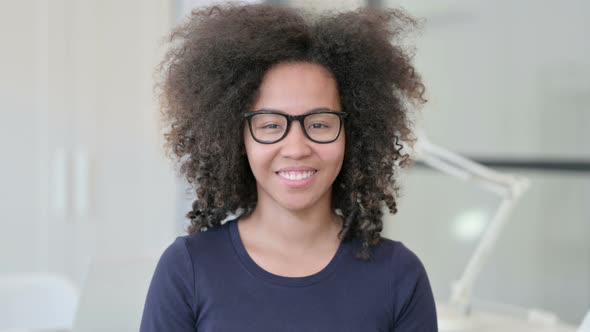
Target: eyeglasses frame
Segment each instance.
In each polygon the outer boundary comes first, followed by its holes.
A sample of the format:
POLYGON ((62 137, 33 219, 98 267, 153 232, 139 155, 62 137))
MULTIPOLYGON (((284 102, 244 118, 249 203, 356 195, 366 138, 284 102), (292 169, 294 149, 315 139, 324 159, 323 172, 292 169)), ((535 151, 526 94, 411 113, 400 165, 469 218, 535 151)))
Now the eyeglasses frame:
POLYGON ((255 141, 262 144, 275 144, 282 140, 288 135, 293 121, 298 121, 300 124, 304 134, 308 139, 315 143, 322 144, 327 144, 332 143, 338 139, 341 133, 344 124, 344 120, 348 117, 348 113, 341 111, 337 111, 329 109, 318 109, 310 111, 310 112, 298 115, 291 115, 280 111, 267 109, 263 109, 258 111, 248 112, 244 112, 241 114, 243 118, 247 120, 250 134, 255 141), (251 120, 253 116, 258 114, 270 114, 281 115, 287 119, 287 127, 283 135, 278 139, 274 141, 265 141, 257 139, 253 133, 251 120), (304 122, 305 117, 316 114, 334 114, 339 117, 340 123, 336 137, 332 140, 328 141, 317 141, 311 138, 307 132, 304 122))

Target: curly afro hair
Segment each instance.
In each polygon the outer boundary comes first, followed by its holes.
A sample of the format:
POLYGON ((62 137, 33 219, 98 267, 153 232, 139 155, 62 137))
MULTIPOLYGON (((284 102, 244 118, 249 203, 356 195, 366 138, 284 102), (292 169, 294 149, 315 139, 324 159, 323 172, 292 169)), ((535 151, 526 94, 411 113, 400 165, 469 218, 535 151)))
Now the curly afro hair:
POLYGON ((170 36, 171 47, 161 65, 159 86, 164 120, 169 129, 165 134, 169 154, 179 163, 180 171, 195 190, 196 198, 187 216, 190 220, 189 233, 198 232, 220 226, 225 218, 234 213, 249 213, 255 208, 257 200, 256 181, 249 166, 244 146, 242 112, 250 110, 265 72, 278 63, 309 62, 321 65, 333 74, 337 82, 343 111, 347 112, 345 156, 341 170, 333 185, 333 208, 344 220, 340 235, 341 241, 358 240, 357 258, 369 259, 371 247, 380 242, 382 227, 382 208, 386 205, 392 214, 397 213, 396 199, 399 189, 396 180, 397 170, 412 163, 402 151, 402 143, 415 143, 409 113, 413 107, 425 102, 423 85, 411 62, 411 55, 398 43, 405 34, 416 26, 416 21, 400 10, 381 11, 366 9, 334 14, 311 15, 295 9, 262 4, 249 5, 227 4, 193 11, 188 21, 174 30, 170 36))

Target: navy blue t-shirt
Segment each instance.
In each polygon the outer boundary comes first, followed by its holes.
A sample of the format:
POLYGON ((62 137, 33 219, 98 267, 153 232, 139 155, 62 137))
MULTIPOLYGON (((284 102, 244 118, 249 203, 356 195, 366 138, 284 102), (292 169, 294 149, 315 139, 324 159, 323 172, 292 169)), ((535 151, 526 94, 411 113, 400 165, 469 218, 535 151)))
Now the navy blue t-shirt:
POLYGON ((326 267, 316 274, 303 277, 286 277, 275 275, 261 268, 249 256, 240 238, 237 223, 234 219, 219 227, 203 232, 180 237, 165 250, 158 264, 151 282, 144 309, 140 332, 212 332, 319 331, 324 332, 437 331, 435 306, 431 289, 425 270, 419 259, 400 242, 384 239, 374 248, 371 260, 363 261, 354 257, 356 241, 342 242, 336 254, 326 267))

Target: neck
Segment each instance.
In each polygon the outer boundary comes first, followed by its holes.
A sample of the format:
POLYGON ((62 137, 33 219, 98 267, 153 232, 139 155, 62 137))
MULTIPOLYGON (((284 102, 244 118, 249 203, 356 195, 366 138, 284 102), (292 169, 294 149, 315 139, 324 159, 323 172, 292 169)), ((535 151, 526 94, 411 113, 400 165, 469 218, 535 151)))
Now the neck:
POLYGON ((287 210, 280 206, 264 200, 258 202, 257 206, 254 211, 240 221, 247 225, 250 231, 257 233, 257 239, 263 239, 271 246, 287 248, 291 251, 304 251, 328 244, 337 245, 340 241, 337 235, 342 227, 341 218, 333 212, 330 205, 331 200, 326 199, 304 210, 296 211, 287 210))

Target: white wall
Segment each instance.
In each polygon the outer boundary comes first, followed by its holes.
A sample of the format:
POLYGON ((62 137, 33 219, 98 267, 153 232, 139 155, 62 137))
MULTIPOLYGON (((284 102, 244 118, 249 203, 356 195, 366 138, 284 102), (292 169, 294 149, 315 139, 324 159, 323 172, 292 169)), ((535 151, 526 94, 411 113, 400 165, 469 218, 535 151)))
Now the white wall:
MULTIPOLYGON (((418 118, 433 142, 460 153, 487 158, 499 157, 590 160, 590 44, 588 40, 590 3, 582 0, 558 1, 484 1, 452 0, 436 2, 410 0, 385 2, 392 7, 400 3, 411 12, 427 20, 417 38, 416 64, 425 79, 429 102, 418 118)), ((590 176, 586 173, 527 172, 517 172, 532 179, 531 188, 517 206, 474 290, 475 298, 527 307, 535 307, 554 312, 570 323, 577 324, 590 307, 590 212, 587 203, 590 199, 590 176)), ((385 234, 402 240, 419 253, 429 269, 437 297, 441 302, 448 299, 451 282, 459 277, 475 244, 486 224, 469 239, 460 239, 455 228, 467 214, 488 216, 498 204, 497 198, 459 180, 449 178, 431 171, 416 170, 405 175, 399 215, 389 219, 385 234)))
POLYGON ((0 2, 0 20, 3 46, 0 56, 1 80, 0 119, 2 158, 0 177, 2 200, 0 212, 0 272, 50 271, 64 274, 80 285, 91 257, 129 255, 149 251, 158 252, 174 238, 175 184, 172 169, 164 155, 158 122, 159 114, 153 88, 153 73, 163 54, 162 43, 171 26, 173 18, 173 4, 166 1, 110 1, 39 0, 0 2), (56 175, 60 168, 55 165, 61 154, 65 167, 62 178, 56 175), (63 208, 56 201, 59 191, 64 193, 63 208))
POLYGON ((45 42, 41 26, 43 22, 37 12, 38 4, 34 2, 0 2, 0 42, 2 43, 0 55, 0 130, 1 134, 0 147, 2 154, 0 166, 0 225, 0 272, 19 270, 40 270, 45 266, 43 248, 46 244, 46 205, 43 197, 46 184, 43 178, 44 170, 37 161, 46 157, 46 145, 43 138, 46 134, 43 122, 46 112, 46 106, 39 101, 46 99, 46 89, 42 84, 47 79, 45 60, 40 54, 45 46, 45 42))
MULTIPOLYGON (((584 0, 552 1, 446 1, 455 5, 439 12, 426 12, 426 22, 418 40, 417 63, 426 80, 430 101, 423 113, 423 122, 432 138, 462 152, 477 155, 497 155, 535 157, 587 158, 590 154, 590 131, 586 130, 590 115, 587 109, 590 102, 590 43, 586 42, 590 24, 587 18, 590 4, 584 0)), ((410 3, 406 1, 411 12, 410 3)))

